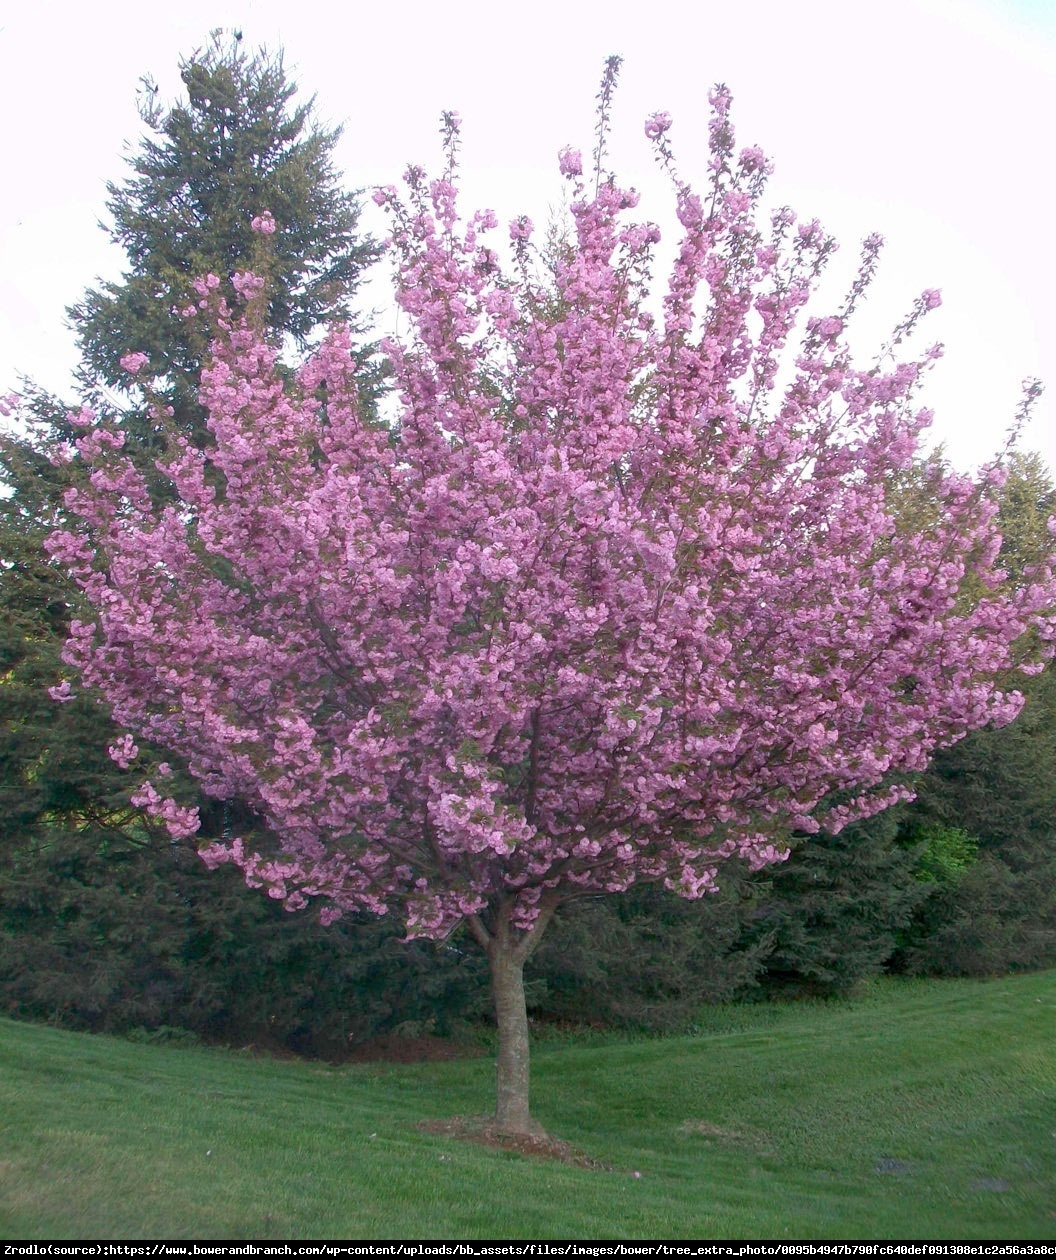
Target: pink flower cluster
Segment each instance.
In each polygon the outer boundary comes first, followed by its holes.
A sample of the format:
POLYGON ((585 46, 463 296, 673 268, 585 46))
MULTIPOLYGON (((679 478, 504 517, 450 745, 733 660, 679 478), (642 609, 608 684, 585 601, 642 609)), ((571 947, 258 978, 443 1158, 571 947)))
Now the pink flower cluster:
POLYGON ((657 112, 650 116, 646 121, 644 130, 647 137, 654 140, 659 138, 670 129, 672 122, 671 116, 665 112, 657 112))
POLYGON ((120 366, 126 371, 133 375, 137 374, 146 366, 149 361, 148 357, 145 353, 137 351, 127 353, 120 358, 120 366))
POLYGON ((582 173, 582 156, 580 150, 565 146, 559 153, 559 167, 561 174, 567 177, 579 177, 582 173))
POLYGON ((259 215, 254 217, 251 221, 251 228, 254 232, 265 235, 270 235, 275 233, 277 229, 277 225, 275 219, 269 211, 264 211, 259 215))
POLYGON ((199 830, 200 820, 197 808, 180 807, 172 798, 162 798, 148 780, 130 798, 132 804, 144 810, 149 817, 164 824, 172 839, 184 839, 194 835, 199 830))
POLYGON ((111 759, 122 769, 127 769, 139 754, 139 750, 131 735, 126 733, 115 743, 108 747, 108 753, 111 759))
POLYGON ((509 230, 511 240, 515 242, 520 241, 527 241, 530 237, 534 229, 533 221, 528 216, 521 216, 511 222, 509 230))
POLYGON ((232 287, 243 301, 248 302, 265 288, 265 282, 263 278, 251 272, 235 272, 232 277, 232 287))
MULTIPOLYGON (((764 154, 735 150, 727 91, 712 93, 710 187, 702 195, 675 181, 680 232, 665 289, 649 288, 656 227, 630 219, 636 197, 607 180, 592 194, 574 182, 570 237, 539 276, 525 266, 528 221, 515 220, 513 269, 483 243, 495 216, 459 217, 453 170, 436 182, 409 171, 406 206, 394 188, 374 195, 390 214, 406 340, 385 343, 400 415, 389 428, 364 409, 348 333, 336 328, 289 383, 271 346, 249 326, 232 327, 217 341, 200 390, 214 444, 207 454, 177 441, 163 465, 178 506, 157 506, 106 426, 87 418, 79 458, 91 461, 91 481, 69 501, 88 530, 55 534, 51 551, 72 569, 94 611, 94 623, 73 622, 65 659, 106 696, 123 726, 179 755, 208 794, 251 801, 278 844, 254 853, 240 840, 209 845, 207 860, 236 862, 249 882, 295 908, 318 898, 328 920, 345 910, 401 908, 411 933, 443 935, 463 920, 528 933, 562 900, 656 880, 691 898, 715 888, 724 863, 780 861, 792 830, 835 829, 887 806, 936 748, 1015 715, 1022 700, 997 681, 1014 662, 1033 668, 1049 655, 1056 585, 1047 569, 1013 588, 996 566, 995 483, 956 476, 920 446, 928 415, 913 401, 929 357, 857 364, 844 337, 853 306, 871 277, 879 242, 869 244, 845 307, 799 326, 833 241, 786 210, 759 222, 764 154), (905 515, 897 487, 919 474, 936 510, 926 527, 905 515)), ((135 797, 176 835, 190 834, 196 818, 146 785, 135 797)), ((560 170, 578 182, 583 160, 566 148, 560 170)), ((670 120, 655 114, 648 127, 661 140, 670 120)), ((212 275, 198 289, 205 302, 220 284, 212 275)))

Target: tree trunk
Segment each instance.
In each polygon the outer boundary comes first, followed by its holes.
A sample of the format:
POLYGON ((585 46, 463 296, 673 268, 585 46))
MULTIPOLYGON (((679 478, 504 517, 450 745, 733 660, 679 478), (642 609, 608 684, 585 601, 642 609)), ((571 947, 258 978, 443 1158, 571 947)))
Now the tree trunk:
POLYGON ((529 1108, 530 1052, 523 974, 526 951, 520 941, 516 946, 509 941, 507 931, 493 936, 487 948, 499 1038, 499 1045, 496 1069, 496 1100, 495 1123, 500 1132, 543 1136, 543 1130, 531 1117, 529 1108))
POLYGON ((558 905, 559 897, 551 889, 540 899, 537 917, 528 932, 511 926, 512 900, 496 906, 488 927, 479 915, 469 916, 469 926, 488 958, 499 1038, 499 1047, 496 1068, 496 1100, 495 1127, 502 1132, 521 1135, 545 1136, 545 1130, 531 1118, 529 1106, 529 1080, 530 1058, 528 1024, 523 981, 523 965, 537 946, 558 905))

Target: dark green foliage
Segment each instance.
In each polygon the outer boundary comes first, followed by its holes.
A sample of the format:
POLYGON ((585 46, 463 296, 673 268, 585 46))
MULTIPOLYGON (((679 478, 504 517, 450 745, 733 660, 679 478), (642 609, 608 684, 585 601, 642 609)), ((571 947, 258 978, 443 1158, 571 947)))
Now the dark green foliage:
POLYGON ((934 890, 919 914, 906 946, 895 958, 901 969, 912 974, 965 975, 982 976, 1043 968, 1056 960, 1056 873, 1051 866, 1015 871, 997 855, 985 854, 950 885, 934 890))
POLYGON ((530 1000, 537 1017, 576 1019, 657 1029, 682 1027, 702 1005, 729 1000, 775 996, 835 996, 848 993, 863 980, 881 973, 927 892, 920 878, 921 841, 907 841, 900 832, 905 812, 896 809, 845 829, 840 835, 798 836, 788 861, 752 876, 734 866, 723 872, 721 892, 691 902, 647 885, 621 895, 572 904, 557 918, 530 964, 536 986, 530 1000))
POLYGON ((1031 567, 1046 563, 1052 551, 1052 535, 1048 528, 1048 521, 1056 510, 1056 489, 1041 457, 1035 453, 1015 452, 1009 461, 1008 478, 1002 490, 998 519, 1003 539, 1000 557, 1004 568, 1019 581, 1029 576, 1031 567))
POLYGON ((73 603, 66 577, 49 562, 43 548, 49 522, 60 509, 65 480, 62 469, 53 467, 29 438, 0 437, 0 468, 12 493, 0 500, 0 829, 0 900, 6 895, 6 867, 17 849, 26 854, 52 842, 59 833, 104 825, 117 837, 136 815, 127 800, 134 783, 112 763, 106 752, 116 733, 103 710, 83 694, 71 703, 58 704, 47 691, 63 678, 60 656, 73 603))
MULTIPOLYGON (((940 754, 922 780, 913 813, 919 834, 934 835, 953 829, 975 841, 979 860, 950 865, 950 851, 913 923, 894 963, 909 972, 980 975, 1048 966, 1056 962, 1056 675, 1051 667, 1034 679, 1013 674, 1007 684, 1026 694, 1025 710, 1015 722, 1001 729, 979 731, 940 754)), ((1045 562, 1053 543, 1046 523, 1056 509, 1056 490, 1039 456, 1017 454, 1012 459, 999 515, 1003 536, 1002 563, 1019 580, 1029 580, 1031 567, 1045 562)))
POLYGON ((736 998, 752 987, 770 943, 764 932, 748 944, 741 941, 743 924, 754 904, 751 882, 732 869, 720 892, 691 902, 651 885, 637 886, 623 894, 571 903, 558 914, 529 965, 529 1006, 536 1017, 668 1030, 684 1025, 701 1005, 736 998))
POLYGON ((342 189, 330 159, 341 129, 325 130, 314 119, 312 101, 295 105, 296 85, 287 79, 281 57, 253 56, 214 35, 211 45, 180 64, 188 99, 166 111, 153 105, 141 111, 150 131, 129 161, 133 173, 122 185, 108 184, 111 239, 125 250, 130 266, 120 281, 91 290, 69 313, 79 337, 84 383, 120 387, 126 379, 118 359, 132 349, 148 354, 148 372, 163 378, 165 400, 175 408, 177 423, 200 432, 202 413, 197 402, 197 385, 208 345, 208 327, 179 313, 197 300, 194 279, 212 272, 234 311, 242 305, 229 280, 233 272, 253 269, 267 278, 265 325, 303 348, 321 323, 351 317, 350 301, 365 266, 378 255, 373 243, 357 234, 359 207, 356 197, 342 189), (278 227, 272 236, 261 236, 250 225, 264 211, 270 212, 278 227))
POLYGON ((979 732, 940 754, 922 782, 916 812, 929 828, 957 828, 977 842, 979 859, 933 884, 899 955, 898 964, 909 972, 979 975, 1041 967, 1056 963, 1056 676, 1050 669, 1025 685, 1028 699, 1024 713, 1009 727, 979 732))
POLYGON ((409 1022, 449 1029, 453 1010, 479 1016, 487 991, 483 962, 450 946, 402 941, 398 924, 383 919, 345 920, 324 929, 311 914, 290 914, 267 898, 248 892, 232 868, 209 872, 189 846, 130 840, 91 827, 31 846, 4 844, 0 906, 0 1009, 7 1013, 91 1031, 124 1032, 138 1028, 170 1039, 178 1028, 206 1039, 339 1058, 367 1038, 409 1022))
POLYGON ((895 809, 847 827, 837 835, 824 833, 797 839, 788 861, 762 874, 770 888, 741 941, 742 947, 769 942, 760 983, 763 993, 833 995, 849 993, 860 981, 880 973, 895 948, 900 933, 925 894, 914 875, 917 853, 899 844, 900 811, 895 809))

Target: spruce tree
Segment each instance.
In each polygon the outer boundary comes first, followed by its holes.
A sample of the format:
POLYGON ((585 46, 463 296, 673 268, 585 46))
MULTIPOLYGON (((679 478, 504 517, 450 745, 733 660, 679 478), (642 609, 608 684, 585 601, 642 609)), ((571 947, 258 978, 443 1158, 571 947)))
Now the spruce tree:
MULTIPOLYGON (((910 971, 955 974, 983 974, 1053 965, 1056 960, 1056 673, 1052 665, 1037 677, 1010 679, 1028 699, 1023 714, 1007 727, 977 731, 958 744, 939 753, 919 785, 918 799, 909 814, 910 830, 953 828, 977 842, 977 854, 950 878, 929 881, 928 895, 896 961, 910 971)), ((1016 452, 1011 459, 998 517, 1002 534, 1001 564, 1019 581, 1029 581, 1034 567, 1045 563, 1051 537, 1048 524, 1056 509, 1056 489, 1040 456, 1016 452)))
MULTIPOLYGON (((64 495, 72 483, 67 464, 50 462, 44 451, 74 436, 66 404, 29 384, 20 409, 31 430, 0 432, 0 758, 0 1005, 11 1011, 69 1019, 84 1026, 115 1027, 142 1007, 154 1023, 183 1022, 175 997, 137 1004, 126 997, 130 938, 149 943, 135 972, 156 996, 180 988, 158 981, 200 936, 200 922, 224 920, 231 889, 197 878, 198 858, 180 854, 128 801, 137 776, 116 766, 106 752, 119 733, 89 695, 58 704, 48 692, 62 683, 61 649, 79 596, 43 552, 43 538, 64 511, 64 495), (176 909, 158 899, 183 869, 176 909)), ((110 236, 126 253, 127 267, 121 281, 96 285, 69 313, 79 339, 81 388, 101 409, 113 410, 121 377, 120 358, 132 350, 146 354, 156 393, 173 408, 176 425, 206 444, 195 388, 207 347, 205 330, 178 314, 192 299, 194 278, 210 272, 220 277, 236 310, 239 301, 228 280, 232 271, 256 268, 268 277, 266 321, 272 335, 304 345, 320 322, 351 316, 356 286, 377 248, 358 232, 359 201, 342 187, 332 156, 340 131, 319 126, 311 101, 301 103, 278 55, 254 54, 216 34, 208 46, 181 62, 186 99, 162 109, 152 91, 141 110, 148 132, 129 158, 130 178, 109 186, 110 236), (268 212, 275 232, 254 231, 253 221, 268 212)), ((148 470, 165 441, 146 410, 129 404, 121 413, 127 446, 148 470)), ((267 916, 245 921, 247 931, 275 931, 267 916)), ((212 983, 222 989, 231 970, 218 964, 212 983)))
POLYGON ((198 380, 207 348, 208 328, 181 313, 196 301, 195 279, 213 273, 233 311, 243 303, 230 278, 236 271, 257 270, 267 275, 264 324, 274 336, 288 336, 302 349, 322 323, 352 317, 352 300, 364 269, 378 255, 375 244, 358 233, 359 201, 343 188, 332 158, 342 128, 325 129, 316 120, 313 100, 296 103, 297 86, 286 76, 281 55, 247 54, 238 39, 226 41, 215 31, 210 44, 180 64, 187 98, 166 110, 156 105, 152 80, 144 78, 139 110, 149 131, 129 160, 131 175, 122 184, 108 183, 111 240, 124 250, 130 265, 120 281, 100 284, 69 310, 82 355, 81 379, 88 390, 119 387, 126 378, 119 361, 130 350, 147 355, 146 370, 182 425, 199 427, 203 413, 197 403, 198 380), (267 215, 275 230, 254 230, 267 215))

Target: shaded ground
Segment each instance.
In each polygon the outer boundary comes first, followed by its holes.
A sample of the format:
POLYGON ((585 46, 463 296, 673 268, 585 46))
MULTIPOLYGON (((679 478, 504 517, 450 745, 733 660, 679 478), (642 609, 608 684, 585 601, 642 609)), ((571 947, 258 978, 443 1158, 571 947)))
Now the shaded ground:
POLYGON ((222 1041, 219 1045, 264 1058, 292 1061, 324 1061, 336 1066, 349 1063, 384 1062, 403 1064, 450 1061, 456 1059, 481 1057, 487 1052, 483 1047, 428 1034, 412 1036, 391 1033, 348 1045, 333 1043, 324 1047, 308 1049, 295 1047, 281 1041, 265 1039, 237 1047, 222 1041))
POLYGON ((368 1062, 385 1061, 397 1063, 407 1063, 445 1061, 462 1058, 480 1057, 485 1053, 482 1048, 431 1035, 412 1037, 393 1034, 387 1034, 353 1046, 344 1059, 348 1062, 368 1062))

